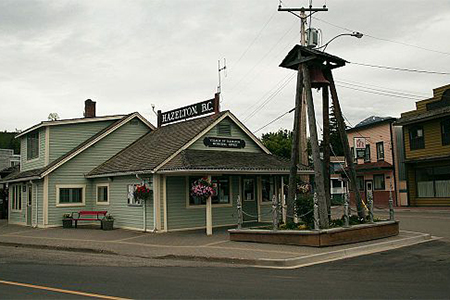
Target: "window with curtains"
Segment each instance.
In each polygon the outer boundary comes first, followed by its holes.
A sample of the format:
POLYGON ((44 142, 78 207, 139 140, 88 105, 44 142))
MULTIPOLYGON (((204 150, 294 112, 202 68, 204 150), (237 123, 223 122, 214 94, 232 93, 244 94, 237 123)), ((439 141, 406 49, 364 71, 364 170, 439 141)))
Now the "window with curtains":
POLYGON ((417 197, 424 198, 445 198, 450 197, 450 166, 439 166, 441 167, 418 168, 416 171, 417 197))
POLYGON ((374 190, 385 190, 385 178, 384 174, 379 174, 381 175, 373 175, 374 185, 374 190))
POLYGON ((365 150, 365 155, 364 160, 365 162, 369 162, 371 161, 370 150, 370 144, 367 144, 365 150))
POLYGON ((377 143, 376 144, 377 156, 377 160, 384 160, 384 144, 383 142, 379 142, 377 143))

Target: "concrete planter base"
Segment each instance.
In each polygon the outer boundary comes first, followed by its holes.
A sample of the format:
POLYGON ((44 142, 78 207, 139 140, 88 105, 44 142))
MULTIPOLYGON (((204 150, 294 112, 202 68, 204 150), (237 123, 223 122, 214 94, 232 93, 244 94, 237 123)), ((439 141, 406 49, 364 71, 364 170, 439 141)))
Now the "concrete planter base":
POLYGON ((71 219, 63 219, 62 221, 63 225, 63 228, 72 228, 72 224, 73 220, 71 219))
POLYGON ((101 221, 102 223, 102 229, 105 230, 113 230, 113 228, 114 220, 103 220, 101 221))
POLYGON ((333 246, 367 241, 399 235, 399 221, 383 221, 370 224, 355 225, 348 228, 335 228, 315 231, 313 230, 279 230, 275 231, 271 230, 251 229, 234 229, 228 230, 231 241, 256 242, 262 243, 281 244, 320 247, 333 246))

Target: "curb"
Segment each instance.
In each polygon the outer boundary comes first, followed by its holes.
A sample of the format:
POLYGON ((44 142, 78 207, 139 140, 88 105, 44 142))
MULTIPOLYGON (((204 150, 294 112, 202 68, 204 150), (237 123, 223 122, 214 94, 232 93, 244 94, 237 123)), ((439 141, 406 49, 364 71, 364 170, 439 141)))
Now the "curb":
POLYGON ((77 252, 81 253, 100 254, 118 255, 117 253, 112 251, 99 249, 87 248, 68 247, 64 246, 53 246, 47 245, 29 244, 10 242, 6 242, 0 241, 0 246, 13 247, 29 248, 34 249, 55 250, 60 251, 77 252))
POLYGON ((236 264, 261 268, 284 269, 294 269, 322 263, 376 253, 400 248, 431 241, 434 240, 430 234, 418 233, 417 236, 405 238, 393 241, 388 241, 370 245, 359 246, 351 248, 311 255, 284 259, 248 259, 228 257, 213 257, 181 255, 170 255, 155 257, 155 259, 169 259, 180 260, 203 261, 236 264))

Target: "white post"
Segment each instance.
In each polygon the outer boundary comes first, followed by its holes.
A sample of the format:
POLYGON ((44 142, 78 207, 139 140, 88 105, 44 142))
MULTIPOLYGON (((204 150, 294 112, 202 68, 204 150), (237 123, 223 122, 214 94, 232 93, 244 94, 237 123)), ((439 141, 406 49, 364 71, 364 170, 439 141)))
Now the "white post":
POLYGON ((146 232, 146 201, 142 200, 141 199, 143 206, 143 231, 146 232))
POLYGON ((281 199, 282 211, 282 215, 283 223, 286 224, 286 200, 284 192, 284 178, 285 177, 281 176, 281 199))
MULTIPOLYGON (((208 197, 206 203, 206 233, 208 236, 212 235, 212 198, 210 197, 208 197)), ((211 177, 212 176, 208 175, 208 181, 211 182, 211 177)))

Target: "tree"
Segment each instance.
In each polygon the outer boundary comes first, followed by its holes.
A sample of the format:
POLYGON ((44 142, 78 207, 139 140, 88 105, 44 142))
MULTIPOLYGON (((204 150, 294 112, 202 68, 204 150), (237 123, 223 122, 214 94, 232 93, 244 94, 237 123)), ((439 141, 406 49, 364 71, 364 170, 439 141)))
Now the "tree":
MULTIPOLYGON (((331 108, 330 117, 330 126, 329 124, 330 130, 330 142, 332 151, 331 154, 332 156, 336 155, 337 156, 344 156, 344 151, 338 129, 337 121, 334 110, 334 109, 333 105, 331 108)), ((347 124, 345 127, 347 128, 347 124)))
POLYGON ((271 132, 263 134, 261 139, 263 144, 275 155, 289 159, 291 154, 292 136, 292 131, 285 129, 280 129, 276 132, 271 132))

